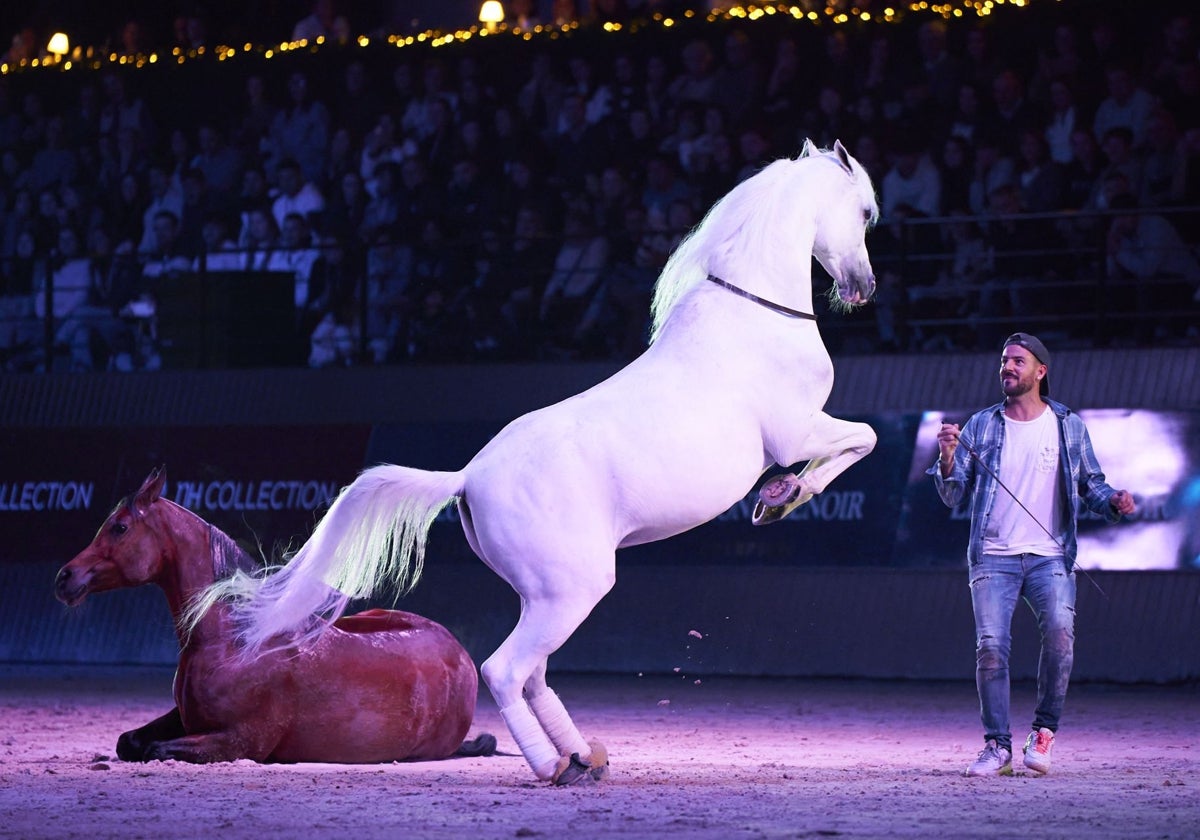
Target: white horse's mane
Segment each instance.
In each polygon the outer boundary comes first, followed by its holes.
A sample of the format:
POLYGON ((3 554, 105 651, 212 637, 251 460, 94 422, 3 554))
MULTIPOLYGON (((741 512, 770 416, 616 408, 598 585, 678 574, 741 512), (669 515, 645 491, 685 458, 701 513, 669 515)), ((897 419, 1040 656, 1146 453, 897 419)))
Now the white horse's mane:
MULTIPOLYGON (((777 159, 736 186, 714 204, 697 226, 684 238, 667 261, 656 283, 651 308, 652 317, 651 344, 656 340, 673 309, 689 290, 712 274, 721 275, 750 265, 757 274, 771 274, 789 269, 800 256, 789 244, 804 242, 803 231, 786 226, 798 217, 794 210, 805 201, 820 197, 796 187, 795 178, 808 170, 803 164, 808 159, 837 155, 834 150, 818 148, 807 139, 798 157, 777 159)), ((849 158, 853 179, 858 188, 868 193, 874 223, 877 209, 869 176, 853 158, 849 158)))

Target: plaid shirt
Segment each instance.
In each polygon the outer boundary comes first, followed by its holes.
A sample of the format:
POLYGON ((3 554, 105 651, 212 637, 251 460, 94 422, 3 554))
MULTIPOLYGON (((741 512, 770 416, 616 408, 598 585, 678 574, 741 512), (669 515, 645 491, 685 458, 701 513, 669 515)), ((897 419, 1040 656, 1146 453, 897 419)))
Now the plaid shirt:
MULTIPOLYGON (((962 428, 951 474, 943 479, 937 462, 926 472, 934 477, 936 488, 943 502, 950 507, 957 507, 969 492, 971 520, 967 557, 969 564, 977 563, 982 552, 984 523, 990 516, 997 491, 1004 493, 988 470, 998 476, 1004 438, 1003 403, 998 403, 971 416, 962 428), (967 450, 974 450, 989 470, 982 469, 967 450)), ((1111 507, 1110 500, 1116 490, 1105 482, 1105 477, 1096 458, 1086 426, 1078 416, 1062 403, 1045 399, 1058 419, 1060 441, 1059 456, 1061 483, 1066 495, 1066 510, 1075 514, 1064 518, 1055 537, 1064 550, 1069 567, 1074 567, 1077 551, 1077 517, 1081 504, 1109 522, 1117 522, 1121 516, 1111 507)))

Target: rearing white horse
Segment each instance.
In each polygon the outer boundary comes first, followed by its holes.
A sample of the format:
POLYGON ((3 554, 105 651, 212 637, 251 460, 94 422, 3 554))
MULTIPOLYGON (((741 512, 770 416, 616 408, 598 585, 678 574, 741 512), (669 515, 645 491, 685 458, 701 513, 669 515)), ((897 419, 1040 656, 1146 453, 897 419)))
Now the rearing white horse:
POLYGON ((520 595, 519 623, 480 670, 512 735, 537 778, 562 784, 602 778, 608 770, 604 747, 585 740, 546 681, 547 658, 562 646, 616 582, 615 550, 669 537, 711 520, 744 497, 769 467, 809 461, 799 476, 786 475, 764 485, 755 522, 772 522, 825 488, 836 476, 872 450, 877 438, 869 425, 838 420, 821 411, 833 384, 833 365, 812 316, 811 258, 815 256, 834 279, 829 299, 847 308, 867 302, 876 285, 864 239, 878 212, 871 178, 838 141, 830 151, 806 144, 799 158, 777 160, 721 198, 670 258, 655 288, 651 344, 643 355, 608 379, 580 394, 512 421, 459 472, 433 472, 389 464, 367 469, 340 494, 308 540, 285 566, 266 577, 239 576, 211 590, 192 609, 196 616, 219 598, 231 598, 241 617, 248 655, 270 647, 276 634, 300 629, 317 636, 327 624, 313 617, 340 615, 350 598, 367 597, 387 583, 411 588, 420 574, 427 532, 438 511, 456 499, 466 538, 476 554, 520 595))

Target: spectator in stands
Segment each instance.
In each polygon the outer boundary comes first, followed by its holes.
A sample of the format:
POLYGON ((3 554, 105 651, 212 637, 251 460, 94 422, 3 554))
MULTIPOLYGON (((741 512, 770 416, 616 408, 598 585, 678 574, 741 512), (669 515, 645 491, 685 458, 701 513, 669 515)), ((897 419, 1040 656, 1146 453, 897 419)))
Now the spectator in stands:
POLYGON ((466 250, 455 246, 455 240, 448 218, 432 216, 424 220, 419 231, 419 239, 413 250, 411 274, 411 294, 414 299, 423 300, 428 292, 435 289, 442 293, 438 311, 455 309, 465 294, 465 286, 468 281, 469 261, 466 250))
POLYGON ((1147 120, 1146 137, 1141 156, 1141 173, 1140 202, 1142 206, 1151 207, 1177 206, 1186 203, 1188 168, 1187 153, 1173 115, 1160 105, 1152 111, 1147 120))
POLYGON ((150 229, 152 243, 150 248, 141 252, 142 277, 155 280, 190 272, 194 255, 185 251, 179 241, 180 220, 178 216, 167 208, 156 212, 151 222, 150 229))
POLYGON ((133 173, 127 173, 121 177, 118 187, 113 194, 103 196, 100 205, 103 217, 111 233, 116 248, 131 251, 136 250, 140 245, 142 237, 144 208, 148 199, 144 197, 140 181, 133 173))
POLYGON ((922 23, 917 29, 917 44, 920 61, 919 75, 927 88, 931 98, 939 110, 943 112, 955 106, 964 75, 960 61, 949 50, 947 25, 944 20, 936 19, 922 23))
POLYGON ((313 268, 319 257, 306 216, 292 211, 283 220, 277 245, 270 254, 264 267, 267 271, 291 274, 294 278, 294 289, 293 302, 295 307, 297 323, 303 335, 308 335, 322 316, 323 302, 320 291, 312 289, 311 278, 313 268))
POLYGON ((349 367, 358 361, 361 328, 359 314, 360 308, 354 297, 347 295, 336 302, 316 326, 309 338, 310 350, 307 364, 314 368, 337 367, 349 367))
POLYGON ((361 144, 369 131, 375 126, 384 110, 384 104, 376 93, 376 86, 372 83, 365 63, 360 60, 353 60, 347 65, 343 75, 343 86, 334 103, 333 109, 334 115, 333 124, 348 131, 353 144, 361 144))
POLYGON ((245 101, 242 107, 239 126, 233 135, 235 144, 249 155, 252 160, 261 160, 271 153, 271 145, 270 136, 272 127, 280 113, 279 107, 269 98, 264 77, 256 72, 246 76, 244 84, 245 101))
POLYGON ((214 121, 200 125, 197 131, 198 143, 198 153, 190 160, 190 167, 203 172, 208 186, 218 200, 222 202, 232 202, 241 183, 243 160, 241 152, 237 149, 227 145, 223 132, 218 124, 214 121))
POLYGON ((386 232, 392 232, 400 220, 403 205, 400 182, 400 169, 398 165, 390 162, 383 162, 376 167, 373 180, 374 192, 366 203, 357 236, 369 244, 375 242, 380 235, 386 232))
POLYGON ((1133 148, 1140 148, 1144 143, 1148 119, 1155 104, 1154 97, 1137 83, 1131 70, 1123 64, 1109 66, 1105 72, 1107 95, 1097 107, 1093 122, 1093 128, 1097 137, 1105 138, 1113 128, 1124 127, 1130 132, 1133 148))
POLYGON ((101 82, 105 97, 105 102, 101 109, 98 122, 99 134, 116 134, 122 129, 129 129, 138 140, 143 151, 154 148, 156 141, 154 120, 144 98, 129 95, 124 78, 115 71, 108 71, 102 77, 101 82))
POLYGON ((171 178, 168 164, 161 161, 153 161, 148 168, 149 203, 143 213, 142 235, 137 250, 142 253, 150 253, 158 250, 159 244, 156 239, 155 222, 161 212, 169 212, 174 219, 177 225, 183 214, 183 194, 181 186, 171 178))
POLYGON ((329 136, 329 112, 324 103, 313 97, 310 91, 308 75, 303 72, 295 71, 289 75, 287 84, 289 101, 288 106, 277 113, 271 125, 268 141, 269 156, 268 171, 274 169, 282 161, 290 159, 298 163, 305 179, 311 182, 317 181, 323 172, 329 136))
POLYGON ((244 252, 243 261, 243 269, 247 271, 267 271, 273 255, 279 244, 279 230, 270 207, 264 204, 252 207, 243 215, 245 220, 241 245, 244 252))
POLYGON ((928 217, 940 215, 941 179, 939 171, 918 143, 913 138, 905 138, 898 141, 893 160, 893 164, 884 177, 880 186, 881 195, 880 216, 891 219, 898 207, 905 206, 909 212, 928 217))
MULTIPOLYGON (((1133 131, 1128 127, 1121 124, 1108 129, 1101 137, 1101 146, 1106 162, 1098 177, 1101 184, 1112 175, 1119 174, 1124 177, 1128 185, 1128 191, 1135 195, 1140 191, 1142 180, 1141 159, 1135 155, 1133 131)), ((1102 192, 1096 195, 1098 209, 1107 208, 1106 197, 1102 192)))
MULTIPOLYGON (((942 228, 944 247, 950 254, 949 259, 938 270, 935 282, 927 286, 909 286, 908 291, 908 315, 910 319, 964 319, 976 310, 980 287, 992 272, 991 255, 986 241, 978 225, 969 218, 964 210, 952 210, 947 214, 953 219, 942 228)), ((975 348, 978 344, 974 332, 967 322, 955 326, 919 327, 913 329, 912 343, 921 350, 952 351, 975 348)))
POLYGON ((1064 173, 1064 208, 1074 210, 1097 206, 1094 195, 1099 189, 1099 179, 1104 167, 1103 153, 1089 127, 1081 126, 1073 130, 1071 136, 1072 159, 1066 166, 1064 173))
POLYGON ((445 190, 443 184, 436 182, 432 179, 424 162, 419 156, 405 160, 400 166, 399 209, 396 227, 400 241, 409 246, 414 245, 419 238, 424 220, 432 217, 445 215, 445 190))
POLYGON ((28 186, 36 191, 53 188, 74 183, 77 175, 78 159, 74 149, 67 145, 63 117, 55 115, 46 120, 44 135, 27 171, 26 176, 28 186))
POLYGON ((951 136, 958 137, 970 144, 977 144, 986 130, 982 96, 978 87, 972 84, 962 84, 958 91, 955 108, 949 119, 947 133, 951 136))
POLYGON ((181 247, 189 253, 198 253, 203 241, 202 230, 206 217, 222 208, 213 198, 208 189, 206 178, 200 169, 189 169, 182 174, 181 183, 183 198, 178 236, 181 247))
POLYGON ((756 52, 755 45, 745 31, 738 29, 728 33, 722 41, 723 59, 715 71, 720 83, 710 104, 717 106, 730 125, 740 127, 758 118, 761 111, 767 71, 756 52))
POLYGON ((32 358, 35 345, 42 337, 42 325, 34 313, 34 289, 46 270, 45 261, 36 255, 33 233, 26 228, 16 236, 12 252, 0 260, 0 362, 5 370, 23 369, 32 358))
POLYGON ((944 141, 940 158, 937 163, 940 183, 940 209, 944 213, 957 208, 960 212, 965 213, 970 201, 970 187, 973 176, 973 164, 970 145, 961 137, 950 135, 944 141))
POLYGON ((1084 127, 1086 123, 1080 108, 1076 102, 1072 88, 1064 80, 1054 80, 1049 83, 1049 104, 1048 117, 1044 129, 1044 135, 1051 160, 1062 166, 1068 165, 1074 159, 1071 137, 1077 127, 1084 127))
POLYGON ((1003 70, 993 79, 991 89, 991 100, 985 112, 982 129, 989 137, 993 138, 1004 154, 1014 156, 1017 152, 1018 133, 1031 125, 1042 125, 1045 121, 1038 118, 1034 107, 1026 99, 1023 80, 1015 70, 1009 68, 1003 70))
POLYGON ((969 190, 970 210, 975 215, 983 215, 989 211, 990 198, 998 188, 1016 183, 1015 164, 1012 158, 1003 152, 998 142, 991 135, 985 134, 979 137, 975 144, 974 173, 969 190))
POLYGON ((306 178, 300 165, 296 160, 284 158, 278 165, 277 176, 279 189, 272 203, 272 212, 280 229, 284 228, 284 221, 288 215, 299 214, 308 223, 317 217, 324 210, 325 204, 324 196, 316 186, 306 178))
POLYGON ((420 95, 411 100, 403 113, 400 124, 403 135, 412 137, 419 143, 424 143, 428 138, 448 118, 444 111, 448 109, 451 122, 455 116, 458 102, 457 95, 452 86, 448 71, 444 63, 437 59, 428 59, 424 65, 421 76, 422 80, 420 95))
POLYGON ((70 369, 78 371, 115 369, 118 356, 129 357, 135 352, 135 336, 131 323, 118 316, 121 311, 140 291, 140 281, 135 262, 115 255, 111 238, 102 226, 96 226, 89 233, 86 294, 76 307, 63 320, 56 332, 56 343, 65 348, 70 356, 70 369))
POLYGON ((131 175, 140 181, 145 178, 147 168, 145 154, 140 148, 135 129, 123 128, 117 131, 115 135, 101 135, 97 144, 100 157, 97 179, 98 186, 102 193, 116 191, 125 175, 131 175))
POLYGON ((351 38, 351 28, 349 22, 344 15, 340 14, 334 0, 311 0, 310 13, 296 22, 292 30, 291 36, 293 41, 304 41, 315 42, 319 39, 339 43, 345 43, 351 38))
POLYGON ((11 258, 16 254, 18 238, 27 234, 32 244, 33 213, 34 215, 33 196, 28 188, 18 188, 11 195, 11 200, 4 204, 9 194, 0 189, 0 262, 11 258))
POLYGON ((389 113, 383 113, 362 143, 359 173, 367 190, 373 196, 375 192, 375 181, 378 165, 388 162, 398 165, 406 159, 417 155, 419 151, 416 141, 410 138, 401 138, 397 137, 395 120, 389 113))
POLYGON ((506 326, 504 342, 508 352, 527 358, 531 357, 536 350, 535 329, 537 310, 554 263, 555 247, 548 234, 546 220, 542 210, 536 203, 519 208, 509 240, 512 244, 497 256, 498 267, 493 283, 497 297, 501 300, 500 313, 506 326))
MULTIPOLYGON (((989 218, 985 231, 994 274, 985 284, 980 294, 979 313, 983 319, 1020 317, 1028 323, 1039 317, 1050 318, 1067 308, 1063 302, 1067 295, 1053 293, 1053 285, 1059 281, 1056 264, 1051 254, 1060 246, 1053 228, 1041 222, 1024 218, 1019 186, 1006 184, 995 189, 990 197, 989 218)), ((982 346, 994 345, 1006 330, 1003 322, 981 324, 979 334, 982 346)))
POLYGON ((239 251, 237 243, 230 234, 230 226, 224 215, 213 210, 205 218, 202 227, 202 240, 201 247, 194 259, 192 269, 194 273, 241 271, 244 267, 244 255, 239 251))
POLYGON ((1043 131, 1033 125, 1021 130, 1018 137, 1018 156, 1015 177, 1021 193, 1021 205, 1026 213, 1044 213, 1062 209, 1064 197, 1064 181, 1061 166, 1050 159, 1043 131))
POLYGON ((609 254, 609 244, 606 238, 595 229, 590 206, 584 201, 569 207, 564 221, 562 243, 555 258, 554 267, 543 292, 538 309, 539 331, 543 337, 541 345, 550 358, 564 359, 593 357, 598 355, 604 338, 598 330, 603 303, 604 284, 609 254))
POLYGON ((554 164, 550 174, 551 184, 564 191, 577 194, 585 191, 589 182, 610 159, 611 148, 605 129, 587 122, 585 101, 578 94, 568 92, 563 96, 561 106, 561 129, 550 143, 554 164))
POLYGON ((425 113, 430 127, 418 143, 419 157, 430 176, 441 184, 448 176, 457 145, 457 131, 454 112, 448 100, 444 98, 435 98, 427 104, 425 113))
POLYGON ((318 222, 315 226, 322 237, 346 245, 357 241, 365 220, 367 207, 370 199, 359 173, 351 171, 344 174, 338 183, 318 222))
POLYGON ((498 200, 491 178, 486 176, 475 159, 469 156, 460 156, 454 161, 446 193, 444 218, 452 220, 456 232, 450 242, 456 250, 473 248, 483 227, 490 222, 497 210, 498 200))
POLYGON ((720 79, 716 71, 716 60, 711 47, 706 41, 699 39, 692 39, 684 46, 681 53, 682 72, 672 80, 667 90, 667 94, 672 104, 677 106, 686 102, 706 105, 718 102, 721 93, 719 89, 720 79))
POLYGON ((1137 201, 1130 193, 1112 196, 1108 206, 1118 214, 1112 217, 1107 236, 1107 252, 1109 274, 1134 280, 1134 306, 1138 321, 1136 335, 1139 343, 1147 344, 1156 339, 1182 337, 1189 326, 1195 330, 1197 307, 1200 302, 1200 264, 1190 249, 1167 219, 1151 212, 1137 213, 1137 201))

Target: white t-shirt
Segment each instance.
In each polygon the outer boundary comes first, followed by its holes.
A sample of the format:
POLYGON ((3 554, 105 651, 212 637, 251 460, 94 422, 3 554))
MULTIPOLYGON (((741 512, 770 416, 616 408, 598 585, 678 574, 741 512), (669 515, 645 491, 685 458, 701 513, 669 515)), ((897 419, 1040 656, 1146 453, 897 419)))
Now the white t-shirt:
POLYGON ((1045 556, 1062 555, 1063 549, 1040 525, 1054 534, 1059 533, 1063 506, 1060 485, 1059 450, 1060 446, 1058 421, 1048 405, 1039 417, 1029 421, 1017 421, 1004 415, 1005 435, 998 473, 1000 479, 1012 492, 1012 496, 1001 487, 997 487, 990 515, 983 534, 983 553, 1009 555, 1029 553, 1045 556), (1024 505, 1025 510, 1014 500, 1013 495, 1024 505))

